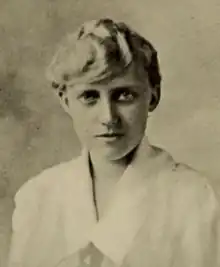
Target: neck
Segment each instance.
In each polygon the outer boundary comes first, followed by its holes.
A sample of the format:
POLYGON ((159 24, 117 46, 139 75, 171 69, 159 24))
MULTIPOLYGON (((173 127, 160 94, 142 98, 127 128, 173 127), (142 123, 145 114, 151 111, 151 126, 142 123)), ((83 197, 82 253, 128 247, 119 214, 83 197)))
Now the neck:
POLYGON ((127 166, 126 161, 125 159, 116 160, 114 161, 110 161, 106 159, 102 159, 98 156, 97 156, 92 153, 90 153, 90 161, 92 173, 92 175, 96 180, 98 182, 100 180, 104 182, 104 181, 108 180, 112 182, 117 182, 120 178, 124 172, 127 166))
POLYGON ((121 159, 117 160, 109 160, 99 156, 94 153, 90 152, 90 162, 91 166, 92 174, 95 178, 97 182, 100 180, 104 181, 108 180, 114 183, 118 181, 123 174, 128 165, 132 159, 134 152, 133 150, 130 154, 125 157, 121 159))
POLYGON ((131 161, 136 150, 135 148, 128 156, 120 160, 110 161, 101 157, 100 156, 90 152, 89 163, 90 161, 90 169, 93 182, 93 192, 94 202, 96 209, 97 218, 98 220, 102 217, 105 212, 106 208, 108 205, 114 191, 115 185, 119 181, 128 165, 131 161))

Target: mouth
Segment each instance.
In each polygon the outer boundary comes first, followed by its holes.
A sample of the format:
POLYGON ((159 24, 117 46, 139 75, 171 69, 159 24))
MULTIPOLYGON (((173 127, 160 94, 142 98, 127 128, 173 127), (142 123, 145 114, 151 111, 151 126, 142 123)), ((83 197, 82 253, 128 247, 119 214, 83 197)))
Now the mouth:
POLYGON ((106 140, 116 140, 124 136, 125 135, 121 133, 117 133, 113 132, 111 133, 107 133, 99 134, 94 137, 98 138, 102 138, 106 140))
POLYGON ((96 135, 98 137, 119 137, 124 135, 120 133, 102 133, 104 134, 96 135))

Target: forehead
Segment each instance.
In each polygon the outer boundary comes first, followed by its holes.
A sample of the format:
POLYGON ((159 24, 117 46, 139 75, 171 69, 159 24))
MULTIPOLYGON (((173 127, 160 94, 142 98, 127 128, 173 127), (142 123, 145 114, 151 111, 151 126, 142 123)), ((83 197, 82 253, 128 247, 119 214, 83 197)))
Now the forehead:
POLYGON ((113 78, 93 83, 83 83, 75 84, 73 87, 77 90, 75 91, 80 90, 93 89, 108 90, 119 87, 131 87, 142 86, 146 83, 146 79, 139 77, 141 76, 137 73, 137 69, 138 68, 133 65, 132 65, 121 74, 113 78))

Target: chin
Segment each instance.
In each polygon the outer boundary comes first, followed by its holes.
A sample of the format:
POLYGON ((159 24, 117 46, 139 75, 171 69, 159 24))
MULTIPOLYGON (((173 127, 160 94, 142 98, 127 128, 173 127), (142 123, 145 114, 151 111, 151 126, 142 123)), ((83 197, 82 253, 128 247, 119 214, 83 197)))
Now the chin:
POLYGON ((118 161, 123 159, 130 155, 130 154, 140 143, 142 139, 143 138, 136 138, 132 140, 127 141, 129 140, 128 139, 121 142, 116 145, 104 145, 102 144, 101 146, 96 144, 95 146, 91 147, 90 147, 89 151, 98 157, 98 158, 107 160, 108 161, 118 161))
POLYGON ((111 151, 109 151, 105 153, 103 153, 103 157, 107 159, 105 160, 112 161, 117 161, 121 160, 125 158, 137 147, 139 143, 137 144, 136 144, 130 147, 123 150, 111 151))

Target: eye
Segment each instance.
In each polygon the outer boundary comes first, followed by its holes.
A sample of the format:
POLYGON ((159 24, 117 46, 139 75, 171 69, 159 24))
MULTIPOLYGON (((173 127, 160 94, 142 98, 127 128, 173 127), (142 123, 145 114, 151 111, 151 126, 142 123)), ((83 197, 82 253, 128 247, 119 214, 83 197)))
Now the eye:
POLYGON ((98 100, 100 96, 99 94, 100 93, 95 90, 87 90, 85 91, 81 94, 80 95, 78 98, 83 104, 87 105, 91 105, 95 104, 98 100))
POLYGON ((133 91, 129 88, 120 88, 119 90, 118 88, 116 92, 115 92, 113 97, 115 101, 119 102, 130 103, 134 101, 138 96, 137 93, 133 91))

